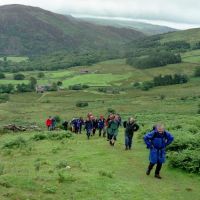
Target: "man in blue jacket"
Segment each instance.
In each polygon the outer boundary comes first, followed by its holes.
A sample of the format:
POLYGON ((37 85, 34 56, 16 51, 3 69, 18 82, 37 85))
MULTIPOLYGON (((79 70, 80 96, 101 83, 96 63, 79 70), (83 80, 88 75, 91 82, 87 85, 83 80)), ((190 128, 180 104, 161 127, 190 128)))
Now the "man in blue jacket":
POLYGON ((144 136, 144 140, 146 144, 148 149, 150 149, 150 153, 149 157, 150 163, 146 172, 147 175, 149 175, 155 164, 157 164, 155 172, 155 178, 161 179, 160 172, 162 165, 165 161, 166 151, 166 146, 172 143, 173 139, 174 139, 172 135, 168 132, 165 130, 163 125, 156 125, 155 129, 152 132, 148 133, 144 136))

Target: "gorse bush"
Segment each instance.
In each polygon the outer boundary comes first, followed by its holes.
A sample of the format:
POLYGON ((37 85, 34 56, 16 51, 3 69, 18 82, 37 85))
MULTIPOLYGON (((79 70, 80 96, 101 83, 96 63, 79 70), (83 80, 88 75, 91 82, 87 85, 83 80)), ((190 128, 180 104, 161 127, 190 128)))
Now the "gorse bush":
POLYGON ((23 148, 27 146, 27 142, 24 138, 20 137, 18 137, 18 138, 12 141, 6 142, 3 146, 3 148, 13 149, 18 148, 23 148))
POLYGON ((34 135, 31 139, 37 141, 49 139, 50 140, 61 140, 66 138, 70 138, 72 137, 72 133, 70 132, 52 132, 48 134, 44 134, 40 133, 34 135))
POLYGON ((200 148, 193 150, 186 149, 181 152, 174 152, 170 154, 169 160, 169 164, 173 167, 182 169, 188 172, 195 173, 196 173, 200 174, 200 156, 199 151, 200 153, 200 148))
POLYGON ((65 160, 61 161, 56 165, 57 170, 58 169, 66 168, 68 166, 68 162, 65 160))
POLYGON ((38 133, 40 134, 36 134, 31 138, 36 141, 48 139, 48 136, 46 134, 38 133))
POLYGON ((78 107, 82 108, 83 107, 87 107, 89 105, 88 102, 80 101, 76 103, 76 107, 78 107))
POLYGON ((169 162, 171 166, 185 170, 188 172, 195 173, 200 173, 200 153, 199 155, 200 147, 200 135, 196 134, 196 126, 193 126, 190 132, 184 130, 176 132, 175 131, 174 137, 175 135, 175 139, 172 144, 167 147, 170 156, 169 157, 169 162))
POLYGON ((18 73, 19 74, 14 74, 14 77, 13 75, 14 80, 24 80, 25 78, 24 74, 18 73))
POLYGON ((112 172, 108 172, 103 170, 100 170, 99 173, 99 175, 104 177, 113 178, 113 173, 112 172))
POLYGON ((9 95, 7 94, 0 94, 0 103, 4 103, 8 101, 9 101, 9 95))

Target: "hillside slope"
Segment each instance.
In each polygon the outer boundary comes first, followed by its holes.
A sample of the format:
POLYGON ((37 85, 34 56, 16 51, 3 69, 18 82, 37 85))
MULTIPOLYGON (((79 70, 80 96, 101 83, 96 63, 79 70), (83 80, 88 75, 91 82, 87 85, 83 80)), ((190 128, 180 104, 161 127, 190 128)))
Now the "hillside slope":
POLYGON ((161 36, 161 42, 166 42, 182 40, 190 43, 195 43, 199 41, 200 41, 200 28, 194 28, 196 29, 192 29, 181 31, 165 34, 161 36))
POLYGON ((103 19, 93 18, 81 17, 80 19, 84 21, 87 21, 96 24, 100 25, 111 26, 119 28, 127 28, 136 30, 142 32, 146 35, 153 35, 160 34, 177 31, 178 30, 165 26, 154 25, 152 24, 146 23, 134 21, 127 20, 119 20, 113 19, 115 20, 109 19, 103 19))
POLYGON ((75 51, 81 51, 84 49, 112 49, 119 48, 122 44, 134 39, 145 36, 143 34, 137 31, 124 28, 117 28, 113 27, 99 26, 89 23, 80 21, 70 16, 65 16, 53 13, 39 8, 20 5, 8 5, 0 7, 0 54, 7 55, 39 55, 60 50, 75 51))

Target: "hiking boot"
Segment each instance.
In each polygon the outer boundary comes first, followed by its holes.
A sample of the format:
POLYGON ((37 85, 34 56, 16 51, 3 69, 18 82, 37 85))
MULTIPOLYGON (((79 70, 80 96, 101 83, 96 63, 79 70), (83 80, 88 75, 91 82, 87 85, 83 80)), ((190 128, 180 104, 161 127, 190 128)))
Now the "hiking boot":
POLYGON ((150 175, 151 170, 148 168, 146 172, 146 175, 150 175))
POLYGON ((155 178, 162 179, 162 178, 159 174, 155 174, 155 178))

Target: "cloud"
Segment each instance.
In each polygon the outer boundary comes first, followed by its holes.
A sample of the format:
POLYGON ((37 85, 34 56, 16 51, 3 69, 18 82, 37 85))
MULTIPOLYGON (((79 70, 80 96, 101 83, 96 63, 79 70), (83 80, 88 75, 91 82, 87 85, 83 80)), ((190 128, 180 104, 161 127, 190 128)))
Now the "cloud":
POLYGON ((200 24, 200 14, 199 10, 200 6, 200 0, 150 0, 91 0, 58 0, 54 1, 44 0, 0 0, 0 5, 7 4, 13 4, 13 3, 29 5, 38 6, 52 11, 59 12, 65 14, 84 14, 98 16, 121 17, 132 18, 137 19, 150 20, 169 21, 177 23, 200 24))

